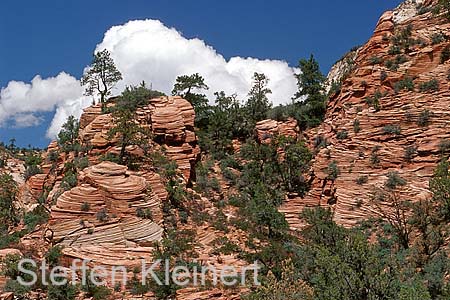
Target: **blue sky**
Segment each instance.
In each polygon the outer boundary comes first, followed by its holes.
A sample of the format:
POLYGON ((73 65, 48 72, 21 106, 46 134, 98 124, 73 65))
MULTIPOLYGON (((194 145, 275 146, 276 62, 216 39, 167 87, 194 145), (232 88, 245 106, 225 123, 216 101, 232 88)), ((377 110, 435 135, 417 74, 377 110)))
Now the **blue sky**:
MULTIPOLYGON (((28 82, 36 75, 40 75, 44 78, 58 75, 62 70, 79 79, 82 74, 84 67, 89 64, 95 46, 101 42, 105 33, 111 26, 123 24, 130 20, 141 19, 158 19, 169 27, 174 27, 187 38, 198 38, 204 41, 227 59, 234 56, 284 60, 294 67, 300 58, 307 57, 313 52, 321 66, 322 70, 325 74, 332 64, 353 46, 364 43, 371 35, 381 13, 398 5, 401 1, 388 0, 314 1, 289 0, 267 1, 214 1, 198 0, 194 1, 146 0, 119 1, 115 0, 75 0, 55 1, 3 0, 0 4, 0 38, 2 45, 0 49, 0 86, 4 87, 12 80, 28 82)), ((49 141, 44 135, 54 113, 49 111, 37 114, 43 121, 40 125, 27 128, 0 128, 0 140, 7 141, 12 137, 16 137, 18 145, 46 147, 49 141)))

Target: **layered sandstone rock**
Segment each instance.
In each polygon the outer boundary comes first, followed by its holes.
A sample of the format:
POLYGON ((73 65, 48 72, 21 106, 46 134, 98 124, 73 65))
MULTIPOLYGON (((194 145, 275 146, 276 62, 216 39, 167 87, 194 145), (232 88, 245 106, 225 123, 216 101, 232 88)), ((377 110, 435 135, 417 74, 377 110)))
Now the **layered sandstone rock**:
MULTIPOLYGON (((161 97, 149 100, 149 105, 138 109, 136 113, 140 126, 148 128, 154 137, 153 140, 163 148, 170 159, 175 160, 179 168, 182 172, 186 180, 189 181, 192 167, 199 155, 200 151, 194 131, 194 119, 195 115, 191 104, 180 97, 161 97)), ((80 137, 83 142, 93 147, 91 153, 98 155, 109 152, 118 154, 119 150, 115 140, 108 137, 108 132, 113 126, 113 119, 111 114, 101 114, 101 109, 97 106, 86 108, 80 120, 80 137)), ((131 145, 127 150, 132 153, 143 156, 143 152, 131 145)), ((99 162, 93 159, 94 163, 99 162)))
POLYGON ((255 133, 257 138, 259 142, 264 143, 270 143, 271 138, 275 136, 280 135, 288 137, 297 138, 299 133, 299 128, 296 120, 291 118, 284 122, 269 119, 258 122, 255 127, 255 133))
POLYGON ((371 39, 359 49, 354 60, 353 70, 343 82, 341 91, 329 101, 325 122, 318 128, 305 133, 312 142, 318 135, 327 140, 328 146, 319 150, 313 164, 315 179, 312 189, 304 199, 297 197, 288 198, 281 208, 293 229, 299 229, 302 225, 298 214, 305 206, 330 205, 334 208, 336 221, 348 227, 370 216, 374 216, 378 213, 370 203, 371 193, 375 187, 382 187, 386 181, 389 171, 396 171, 407 181, 407 185, 400 190, 402 199, 415 201, 429 197, 428 181, 441 157, 440 143, 450 139, 450 96, 448 76, 450 65, 449 61, 441 64, 441 53, 450 43, 444 42, 432 45, 432 35, 439 33, 450 36, 450 24, 427 13, 422 15, 412 14, 410 4, 392 12, 386 12, 380 19, 371 39), (389 70, 384 64, 389 60, 395 60, 396 56, 388 53, 392 45, 391 38, 408 25, 412 26, 412 38, 422 42, 412 44, 409 52, 404 54, 407 61, 399 65, 398 70, 389 70), (394 90, 396 83, 408 77, 413 78, 415 85, 414 91, 394 90), (440 89, 435 92, 419 92, 419 85, 433 79, 438 80, 440 89), (334 160, 341 172, 336 180, 328 179, 327 168, 334 160), (373 97, 378 90, 382 96, 379 100, 380 110, 376 110, 367 103, 367 97, 373 97), (408 147, 416 150, 410 161, 405 158, 408 147), (429 124, 420 124, 426 111, 430 113, 429 124), (400 134, 389 133, 389 128, 400 128, 400 134), (357 179, 366 177, 369 182, 358 185, 357 179), (347 132, 348 138, 342 137, 341 132, 347 132), (381 63, 374 63, 375 56, 381 63), (359 127, 359 131, 353 128, 359 127))

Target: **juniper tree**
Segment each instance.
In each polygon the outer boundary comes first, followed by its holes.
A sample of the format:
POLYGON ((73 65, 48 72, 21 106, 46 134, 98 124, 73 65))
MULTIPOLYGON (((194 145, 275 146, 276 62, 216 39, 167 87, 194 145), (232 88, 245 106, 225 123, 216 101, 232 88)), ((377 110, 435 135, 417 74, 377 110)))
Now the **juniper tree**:
POLYGON ((91 96, 96 94, 100 95, 100 101, 102 105, 102 109, 106 109, 105 108, 106 97, 111 94, 111 90, 117 82, 123 79, 120 71, 116 67, 113 60, 110 55, 109 51, 105 49, 94 54, 94 56, 91 65, 86 73, 81 79, 81 85, 86 86, 85 95, 91 96))

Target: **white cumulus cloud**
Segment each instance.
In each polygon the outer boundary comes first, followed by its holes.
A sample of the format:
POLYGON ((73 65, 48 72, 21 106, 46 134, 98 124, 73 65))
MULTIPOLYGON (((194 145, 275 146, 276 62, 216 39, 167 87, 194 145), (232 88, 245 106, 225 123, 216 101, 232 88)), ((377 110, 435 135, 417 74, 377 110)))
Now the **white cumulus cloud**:
MULTIPOLYGON (((105 34, 103 41, 96 46, 96 51, 108 49, 123 77, 122 81, 118 83, 113 93, 118 94, 126 86, 144 81, 156 89, 169 95, 177 76, 198 73, 203 76, 210 89, 207 94, 211 99, 214 92, 222 90, 229 94, 236 93, 240 99, 245 99, 251 87, 253 72, 265 73, 269 79, 269 88, 273 91, 269 98, 274 104, 288 103, 297 89, 294 75, 295 69, 290 67, 284 60, 263 60, 252 58, 232 57, 228 61, 213 48, 198 38, 188 39, 175 29, 167 27, 158 20, 138 20, 110 28, 105 34)), ((82 109, 92 103, 88 97, 83 97, 83 89, 76 78, 62 71, 58 76, 44 79, 38 75, 29 83, 12 81, 0 92, 0 126, 10 126, 11 122, 17 127, 32 126, 41 123, 40 112, 56 111, 47 133, 48 138, 54 138, 69 115, 80 116, 82 109)))

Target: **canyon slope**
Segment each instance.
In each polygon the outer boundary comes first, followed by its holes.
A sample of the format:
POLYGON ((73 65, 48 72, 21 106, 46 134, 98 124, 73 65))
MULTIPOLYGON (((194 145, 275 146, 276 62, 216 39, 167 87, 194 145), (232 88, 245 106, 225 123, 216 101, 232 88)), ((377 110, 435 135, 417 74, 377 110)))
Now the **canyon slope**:
POLYGON ((435 16, 427 7, 433 1, 406 1, 393 11, 387 11, 381 17, 372 36, 367 43, 350 52, 332 68, 328 77, 336 86, 328 103, 325 121, 317 128, 303 133, 317 153, 312 164, 313 183, 312 188, 305 198, 295 197, 288 199, 281 209, 294 230, 303 226, 298 214, 304 207, 321 206, 332 206, 335 212, 335 221, 345 226, 351 226, 371 216, 378 217, 378 210, 371 205, 372 190, 384 186, 390 172, 397 172, 407 183, 400 191, 402 200, 416 201, 429 197, 428 182, 443 152, 447 151, 450 134, 450 60, 446 56, 450 46, 450 24, 444 18, 435 16), (332 162, 340 174, 335 178, 330 178, 329 171, 332 162))

